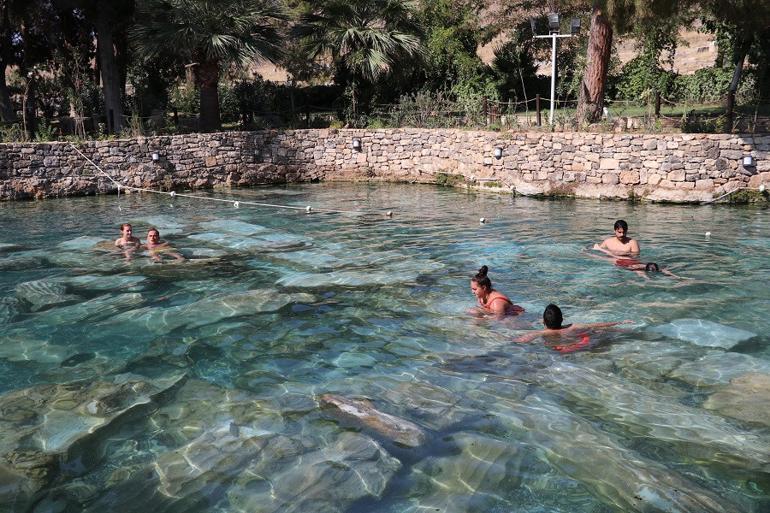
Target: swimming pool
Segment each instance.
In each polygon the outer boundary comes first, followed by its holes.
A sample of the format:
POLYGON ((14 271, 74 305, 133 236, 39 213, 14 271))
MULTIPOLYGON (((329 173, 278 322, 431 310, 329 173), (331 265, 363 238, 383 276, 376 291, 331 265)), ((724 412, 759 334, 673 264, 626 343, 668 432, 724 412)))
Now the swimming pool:
POLYGON ((0 511, 33 511, 348 512, 480 512, 767 511, 770 507, 770 378, 768 261, 770 222, 767 208, 686 207, 589 201, 549 201, 478 194, 428 186, 321 184, 237 190, 211 197, 370 212, 363 215, 333 215, 144 195, 98 197, 1 204, 0 245, 0 511), (513 344, 511 339, 539 325, 542 309, 551 301, 563 307, 567 323, 632 319, 628 327, 592 336, 590 349, 562 355, 541 343, 513 344), (646 278, 586 256, 583 249, 610 235, 616 218, 624 218, 642 247, 643 260, 656 261, 686 279, 646 278), (156 263, 141 254, 129 259, 108 249, 122 222, 131 222, 140 238, 154 225, 189 261, 156 263), (468 315, 475 302, 467 281, 483 263, 489 266, 493 285, 527 310, 522 316, 501 321, 468 315))

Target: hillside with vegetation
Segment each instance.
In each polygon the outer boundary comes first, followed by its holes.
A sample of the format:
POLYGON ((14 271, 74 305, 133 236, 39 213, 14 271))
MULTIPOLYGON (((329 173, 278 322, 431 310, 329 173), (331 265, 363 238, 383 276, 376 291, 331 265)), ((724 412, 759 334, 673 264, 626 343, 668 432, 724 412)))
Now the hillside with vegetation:
POLYGON ((94 0, 1 0, 0 5, 0 138, 5 141, 73 137, 91 137, 273 127, 380 126, 527 128, 538 124, 537 108, 546 109, 550 100, 550 41, 532 36, 548 32, 547 14, 557 9, 561 15, 560 31, 569 32, 571 17, 581 19, 581 30, 573 37, 559 40, 555 102, 558 114, 549 129, 733 131, 765 129, 770 95, 770 11, 767 0, 582 0, 578 1, 474 0, 115 0, 107 3, 94 0))

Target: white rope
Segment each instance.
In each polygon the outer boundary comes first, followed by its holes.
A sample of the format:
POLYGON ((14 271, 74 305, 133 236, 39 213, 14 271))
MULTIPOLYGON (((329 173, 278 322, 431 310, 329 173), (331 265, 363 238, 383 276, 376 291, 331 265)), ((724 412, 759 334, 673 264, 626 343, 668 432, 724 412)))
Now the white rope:
MULTIPOLYGON (((121 184, 101 168, 92 160, 81 151, 74 144, 70 143, 71 147, 88 162, 92 165, 102 174, 106 177, 117 187, 118 193, 118 200, 121 188, 127 190, 165 195, 172 197, 180 197, 199 200, 220 202, 232 204, 236 208, 243 205, 262 207, 279 208, 309 212, 363 215, 369 213, 364 211, 357 211, 341 210, 317 208, 308 206, 306 207, 274 204, 249 201, 218 198, 182 193, 161 191, 121 184)), ((389 217, 392 215, 390 211, 385 214, 389 217)))

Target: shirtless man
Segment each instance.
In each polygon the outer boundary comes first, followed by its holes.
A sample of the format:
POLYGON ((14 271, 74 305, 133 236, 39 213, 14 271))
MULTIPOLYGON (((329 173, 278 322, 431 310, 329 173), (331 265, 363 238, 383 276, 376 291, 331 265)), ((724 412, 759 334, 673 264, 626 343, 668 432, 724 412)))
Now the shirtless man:
POLYGON ((623 220, 617 220, 614 224, 614 230, 615 236, 606 239, 600 244, 595 244, 592 249, 601 251, 611 256, 615 256, 638 255, 640 251, 639 245, 637 241, 627 236, 628 230, 628 224, 623 220))
POLYGON ((132 236, 132 225, 128 223, 124 223, 120 225, 120 228, 122 236, 120 238, 116 239, 114 244, 116 248, 117 247, 127 249, 136 249, 141 245, 141 241, 136 237, 132 236))
MULTIPOLYGON (((527 343, 532 341, 541 336, 550 339, 567 335, 583 336, 577 344, 580 348, 588 345, 588 338, 585 332, 594 329, 598 329, 611 327, 632 322, 628 320, 617 322, 589 323, 584 324, 572 323, 574 324, 563 325, 563 316, 559 306, 550 303, 546 308, 543 314, 543 322, 545 329, 531 332, 514 339, 514 342, 527 343)), ((563 351, 559 348, 567 348, 575 345, 574 343, 567 346, 553 346, 558 350, 563 351)))
POLYGON ((167 242, 160 239, 159 231, 155 228, 151 228, 148 232, 145 247, 153 261, 158 262, 162 261, 162 256, 168 256, 180 261, 184 260, 184 257, 173 249, 167 242))

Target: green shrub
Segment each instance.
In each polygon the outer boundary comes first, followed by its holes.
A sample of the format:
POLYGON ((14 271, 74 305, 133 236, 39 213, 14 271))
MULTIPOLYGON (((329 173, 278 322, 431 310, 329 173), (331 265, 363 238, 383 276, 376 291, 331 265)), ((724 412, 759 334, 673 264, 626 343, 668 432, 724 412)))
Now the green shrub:
POLYGON ((651 62, 647 55, 641 55, 628 62, 622 67, 620 78, 616 84, 618 97, 627 100, 638 100, 639 105, 650 104, 654 102, 656 92, 667 98, 672 96, 677 77, 675 73, 664 70, 655 62, 651 62))
POLYGON ((199 112, 200 102, 200 96, 197 88, 183 85, 177 85, 172 90, 170 96, 170 102, 171 106, 181 113, 196 114, 199 112))
POLYGON ((35 141, 42 142, 53 141, 57 139, 56 131, 49 121, 45 119, 41 119, 37 127, 35 134, 35 141))
POLYGON ((26 140, 26 137, 20 123, 14 123, 4 126, 0 125, 0 142, 6 143, 17 142, 21 142, 26 140))
POLYGON ((732 70, 716 67, 711 68, 705 68, 698 70, 693 75, 681 75, 676 78, 675 83, 675 95, 678 99, 693 103, 716 103, 722 101, 728 91, 730 83, 732 79, 732 70))

